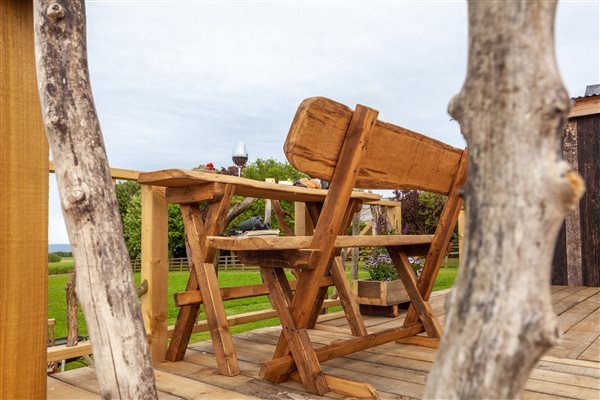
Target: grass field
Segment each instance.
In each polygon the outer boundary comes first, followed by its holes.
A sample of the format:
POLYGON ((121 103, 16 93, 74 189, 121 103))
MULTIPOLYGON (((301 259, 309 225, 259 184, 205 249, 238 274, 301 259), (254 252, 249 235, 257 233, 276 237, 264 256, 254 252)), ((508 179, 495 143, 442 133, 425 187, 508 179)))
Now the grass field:
POLYGON ((72 257, 63 257, 61 261, 48 264, 48 271, 49 275, 53 275, 70 273, 74 267, 74 262, 72 257))
MULTIPOLYGON (((56 337, 63 337, 67 335, 66 316, 65 286, 70 278, 70 274, 49 275, 48 300, 48 318, 56 319, 55 333, 56 337)), ((225 305, 227 314, 232 315, 272 308, 266 296, 226 301, 225 305)), ((259 271, 220 271, 219 276, 219 286, 224 287, 247 285, 261 283, 259 271)), ((174 325, 179 309, 174 305, 173 294, 185 289, 189 274, 185 272, 170 272, 169 277, 168 290, 169 294, 168 325, 174 325)), ((439 290, 451 287, 454 281, 457 270, 457 264, 456 260, 451 259, 447 268, 441 268, 433 290, 439 290)), ((231 330, 234 334, 263 327, 279 325, 277 317, 271 319, 233 326, 231 330)), ((83 314, 79 311, 79 321, 80 335, 87 336, 83 314)), ((192 335, 192 342, 208 339, 209 335, 206 331, 192 335)), ((140 273, 134 273, 135 283, 139 286, 140 273)), ((359 278, 368 278, 368 274, 360 269, 359 278)), ((334 311, 341 310, 341 306, 330 309, 334 311)), ((73 261, 61 261, 66 264, 73 261)), ((204 318, 203 312, 200 318, 204 318)))

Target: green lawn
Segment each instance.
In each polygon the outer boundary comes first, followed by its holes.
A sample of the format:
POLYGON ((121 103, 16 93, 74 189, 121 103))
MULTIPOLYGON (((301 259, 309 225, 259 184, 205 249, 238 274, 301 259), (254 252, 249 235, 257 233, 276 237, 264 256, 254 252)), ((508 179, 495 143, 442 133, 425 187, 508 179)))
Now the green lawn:
MULTIPOLYGON (((69 274, 49 275, 48 302, 48 318, 54 318, 56 322, 55 333, 57 338, 67 336, 65 293, 65 285, 70 278, 69 274)), ((226 301, 225 305, 227 314, 232 315, 272 308, 266 296, 226 301)), ((220 271, 219 276, 219 286, 226 287, 261 283, 259 271, 220 271)), ((169 277, 168 289, 169 293, 169 307, 168 311, 169 325, 174 325, 177 316, 178 308, 174 306, 173 293, 184 290, 186 285, 188 276, 188 272, 170 272, 169 277)), ((439 290, 451 287, 457 271, 456 260, 450 260, 448 267, 441 269, 433 290, 439 290)), ((230 331, 234 334, 263 327, 279 325, 277 317, 271 319, 233 326, 230 331)), ((192 342, 208 339, 210 335, 206 332, 192 335, 192 342)), ((79 317, 80 335, 87 336, 83 316, 80 310, 79 317)), ((359 279, 369 277, 365 271, 359 270, 359 279)), ((134 273, 135 283, 139 286, 140 273, 134 273)), ((341 307, 334 307, 332 311, 341 310, 341 307)), ((204 318, 203 312, 200 319, 204 318)))

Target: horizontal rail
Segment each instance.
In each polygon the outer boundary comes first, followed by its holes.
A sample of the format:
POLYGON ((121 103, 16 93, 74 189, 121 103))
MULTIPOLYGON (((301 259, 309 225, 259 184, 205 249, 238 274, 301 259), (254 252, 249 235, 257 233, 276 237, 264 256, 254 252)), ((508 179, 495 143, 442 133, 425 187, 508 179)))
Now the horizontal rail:
MULTIPOLYGON (((110 168, 111 177, 115 179, 122 180, 133 181, 137 181, 141 171, 132 170, 119 168, 110 168)), ((53 161, 49 159, 49 173, 55 173, 55 167, 53 161)))
MULTIPOLYGON (((74 346, 68 347, 65 345, 49 347, 47 351, 47 362, 52 362, 72 358, 76 358, 92 354, 92 349, 90 341, 83 341, 74 346)), ((229 326, 238 325, 277 317, 277 312, 272 309, 268 309, 229 316, 227 318, 229 326)), ((198 322, 193 329, 194 333, 207 331, 209 330, 207 322, 204 320, 198 322)), ((341 304, 340 299, 334 300, 326 300, 323 305, 323 308, 327 308, 337 306, 341 304)), ((168 337, 171 338, 175 326, 169 326, 168 331, 168 337)))
POLYGON ((49 347, 47 351, 47 362, 59 361, 72 358, 76 358, 87 355, 92 354, 92 349, 91 344, 88 340, 83 342, 79 342, 77 345, 68 347, 64 345, 49 347))
MULTIPOLYGON (((228 326, 232 326, 252 322, 278 317, 276 310, 272 309, 265 309, 267 310, 262 310, 251 312, 235 315, 227 316, 228 326)), ((192 331, 194 333, 209 331, 207 320, 197 322, 192 331)), ((334 300, 325 300, 322 308, 327 308, 337 306, 341 304, 340 299, 334 300)), ((168 331, 168 337, 171 338, 173 333, 174 326, 169 326, 168 331)))

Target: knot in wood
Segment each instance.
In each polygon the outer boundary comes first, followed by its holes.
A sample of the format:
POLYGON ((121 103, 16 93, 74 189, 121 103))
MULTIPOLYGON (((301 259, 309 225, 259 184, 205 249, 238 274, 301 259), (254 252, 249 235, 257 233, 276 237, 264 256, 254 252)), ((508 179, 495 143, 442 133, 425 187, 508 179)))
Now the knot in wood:
POLYGON ((74 187, 69 194, 68 199, 72 204, 81 202, 85 200, 86 196, 85 190, 83 188, 79 187, 74 187))
POLYGON ((60 20, 64 18, 65 14, 64 8, 58 3, 52 3, 48 8, 47 12, 47 16, 54 21, 60 20))

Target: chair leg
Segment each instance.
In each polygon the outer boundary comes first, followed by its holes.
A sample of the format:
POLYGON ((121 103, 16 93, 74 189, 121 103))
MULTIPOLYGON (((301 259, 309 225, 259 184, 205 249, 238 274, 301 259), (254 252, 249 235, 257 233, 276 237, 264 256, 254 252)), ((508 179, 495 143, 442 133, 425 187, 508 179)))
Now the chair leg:
POLYGON ((341 257, 337 256, 334 260, 330 270, 331 277, 332 277, 338 292, 339 297, 352 333, 355 336, 364 336, 368 334, 367 330, 362 317, 358 309, 357 304, 353 296, 345 273, 345 269, 342 264, 341 257))
MULTIPOLYGON (((211 263, 215 253, 214 249, 205 248, 206 236, 217 234, 223 229, 224 220, 234 189, 229 185, 223 185, 223 196, 217 201, 210 204, 204 222, 197 205, 182 205, 182 213, 186 234, 186 247, 190 265, 190 275, 187 286, 187 290, 196 290, 200 289, 214 347, 219 372, 225 375, 233 376, 240 373, 239 366, 231 338, 215 271, 211 263)), ((188 305, 180 308, 174 332, 167 353, 166 359, 170 361, 178 361, 183 359, 193 328, 198 316, 199 305, 188 305)))
POLYGON ((321 395, 330 391, 311 343, 306 329, 298 329, 290 311, 291 301, 291 290, 288 282, 282 269, 274 268, 263 268, 263 275, 269 287, 271 300, 277 310, 282 326, 283 335, 294 359, 301 380, 308 392, 321 395))
POLYGON ((405 252, 389 247, 388 251, 396 270, 406 289, 407 293, 416 312, 427 333, 430 338, 440 338, 442 330, 439 322, 437 318, 433 313, 429 302, 425 301, 418 290, 416 276, 405 252))

